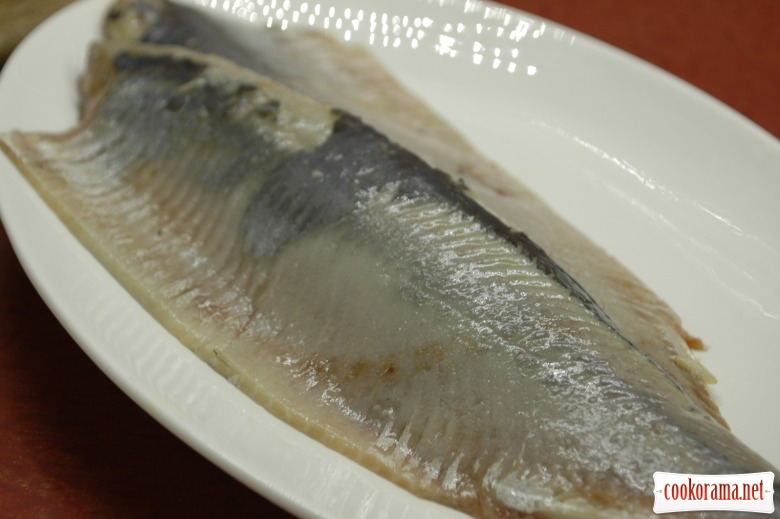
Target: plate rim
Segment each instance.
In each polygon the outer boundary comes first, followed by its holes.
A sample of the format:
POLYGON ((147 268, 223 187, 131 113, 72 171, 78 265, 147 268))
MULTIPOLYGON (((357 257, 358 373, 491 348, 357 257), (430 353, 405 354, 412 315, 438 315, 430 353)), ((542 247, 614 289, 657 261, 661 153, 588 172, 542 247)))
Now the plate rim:
MULTIPOLYGON (((192 434, 182 421, 172 416, 170 411, 150 403, 148 389, 129 379, 117 370, 117 366, 105 358, 101 351, 90 344, 91 339, 73 319, 69 311, 52 291, 51 286, 40 274, 40 267, 29 257, 29 247, 21 233, 23 228, 7 213, 10 203, 0 195, 0 215, 12 246, 27 275, 47 305, 86 354, 118 387, 157 421, 205 457, 243 483, 294 514, 304 517, 326 517, 331 510, 313 509, 298 500, 287 491, 267 482, 262 482, 259 488, 257 479, 218 449, 192 434)), ((780 150, 780 141, 748 118, 707 93, 662 69, 650 63, 609 44, 533 14, 527 13, 505 5, 482 2, 486 5, 495 5, 523 16, 561 28, 590 45, 592 51, 614 55, 653 76, 663 78, 667 85, 710 105, 712 109, 721 113, 740 127, 740 131, 748 131, 765 145, 780 150)), ((15 70, 15 61, 20 58, 31 41, 42 37, 51 25, 61 19, 64 13, 73 13, 88 6, 95 7, 108 5, 108 0, 80 0, 61 11, 45 22, 26 38, 10 56, 0 77, 0 93, 9 70, 15 70)), ((445 512, 438 511, 428 512, 433 517, 454 515, 448 508, 445 512)), ((350 461, 358 467, 357 471, 366 470, 350 461)))

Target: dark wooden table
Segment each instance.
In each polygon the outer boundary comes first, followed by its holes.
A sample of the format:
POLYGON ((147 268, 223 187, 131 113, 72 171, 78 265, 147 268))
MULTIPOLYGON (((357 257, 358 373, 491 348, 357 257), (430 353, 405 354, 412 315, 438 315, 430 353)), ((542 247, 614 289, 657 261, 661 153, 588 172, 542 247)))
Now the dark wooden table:
MULTIPOLYGON (((23 273, 4 232, 0 229, 0 517, 103 518, 178 517, 289 517, 283 512, 210 464, 164 429, 120 392, 89 360, 49 312, 23 273)), ((656 0, 652 2, 619 0, 508 0, 508 4, 590 34, 672 72, 729 105, 776 136, 780 136, 780 30, 780 3, 776 0, 722 0, 656 0)))

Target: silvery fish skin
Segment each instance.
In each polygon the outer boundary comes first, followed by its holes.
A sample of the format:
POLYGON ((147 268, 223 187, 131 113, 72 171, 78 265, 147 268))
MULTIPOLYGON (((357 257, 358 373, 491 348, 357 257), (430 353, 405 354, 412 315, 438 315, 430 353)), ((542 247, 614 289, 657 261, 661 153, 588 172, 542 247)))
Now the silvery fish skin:
POLYGON ((256 26, 247 28, 236 37, 238 25, 224 26, 218 18, 180 4, 159 0, 118 0, 108 9, 104 25, 105 37, 110 40, 182 45, 198 51, 221 55, 243 66, 270 77, 310 97, 353 113, 434 166, 464 180, 474 198, 510 224, 520 229, 546 250, 565 270, 578 280, 632 342, 667 372, 701 406, 720 422, 725 424, 705 385, 715 380, 691 353, 689 349, 702 349, 702 343, 682 329, 679 317, 634 275, 557 214, 511 176, 475 151, 466 140, 392 78, 370 55, 356 46, 344 45, 318 32, 297 30, 279 31, 256 26))
POLYGON ((459 184, 348 114, 321 105, 226 61, 177 48, 103 45, 92 48, 87 72, 81 81, 83 117, 80 126, 62 135, 13 133, 0 139, 0 146, 72 231, 116 277, 160 321, 188 347, 271 412, 320 441, 417 494, 480 517, 652 517, 653 471, 716 474, 774 470, 707 413, 667 374, 623 336, 591 297, 532 241, 486 211, 459 184))

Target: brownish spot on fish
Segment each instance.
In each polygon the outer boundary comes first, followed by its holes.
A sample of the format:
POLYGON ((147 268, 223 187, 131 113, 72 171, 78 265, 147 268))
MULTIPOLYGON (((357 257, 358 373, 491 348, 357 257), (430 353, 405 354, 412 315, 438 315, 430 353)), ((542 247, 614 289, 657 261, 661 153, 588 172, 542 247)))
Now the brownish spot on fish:
POLYGON ((700 351, 705 349, 703 341, 701 339, 686 334, 684 337, 686 343, 691 350, 698 350, 700 351))
POLYGON ((382 377, 386 379, 392 377, 396 372, 396 367, 393 363, 389 363, 386 367, 382 373, 382 377))

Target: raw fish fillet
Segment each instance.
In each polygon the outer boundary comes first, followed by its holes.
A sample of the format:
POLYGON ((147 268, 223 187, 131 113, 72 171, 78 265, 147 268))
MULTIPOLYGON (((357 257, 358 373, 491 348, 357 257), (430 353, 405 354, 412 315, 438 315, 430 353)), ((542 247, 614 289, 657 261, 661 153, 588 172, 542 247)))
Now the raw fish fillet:
POLYGON ((318 103, 229 62, 175 47, 99 45, 92 48, 88 69, 80 82, 83 114, 80 126, 62 135, 13 133, 0 139, 0 146, 68 227, 155 317, 188 347, 271 412, 320 441, 417 494, 480 517, 651 517, 654 471, 715 474, 768 471, 773 467, 738 441, 655 362, 633 344, 582 287, 530 239, 488 212, 458 183, 350 115, 318 103))
POLYGON ((109 40, 182 45, 198 51, 222 55, 239 64, 278 81, 310 97, 353 113, 431 164, 465 181, 472 196, 512 225, 522 230, 544 249, 581 284, 633 343, 663 368, 710 414, 725 425, 716 404, 711 400, 706 385, 715 380, 690 352, 690 348, 701 349, 703 344, 683 329, 677 315, 646 286, 623 266, 559 216, 527 189, 478 153, 454 130, 397 82, 368 54, 358 47, 342 44, 319 32, 296 30, 278 31, 255 26, 238 34, 198 10, 162 0, 118 0, 107 12, 103 31, 109 40))

